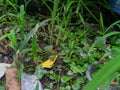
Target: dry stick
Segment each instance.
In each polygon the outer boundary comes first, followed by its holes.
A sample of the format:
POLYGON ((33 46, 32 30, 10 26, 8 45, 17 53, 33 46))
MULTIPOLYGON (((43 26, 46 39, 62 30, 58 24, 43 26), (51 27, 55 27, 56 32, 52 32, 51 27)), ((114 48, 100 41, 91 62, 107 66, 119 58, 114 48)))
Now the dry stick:
MULTIPOLYGON (((5 85, 6 90, 21 90, 21 85, 19 80, 18 82, 17 75, 18 77, 18 72, 17 68, 8 68, 6 71, 5 76, 6 74, 6 87, 5 85)), ((16 65, 14 61, 12 64, 12 66, 15 66, 16 65)))

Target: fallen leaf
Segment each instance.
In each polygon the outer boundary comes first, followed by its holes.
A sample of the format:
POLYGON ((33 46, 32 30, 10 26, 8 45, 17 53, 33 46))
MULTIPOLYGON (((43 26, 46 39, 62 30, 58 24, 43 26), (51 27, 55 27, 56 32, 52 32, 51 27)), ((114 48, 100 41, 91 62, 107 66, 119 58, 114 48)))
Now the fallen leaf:
POLYGON ((1 63, 0 64, 0 78, 4 75, 6 70, 7 70, 7 68, 11 66, 11 64, 1 63))
POLYGON ((41 64, 43 68, 51 68, 51 67, 55 62, 58 56, 57 54, 53 59, 49 59, 44 62, 41 64))

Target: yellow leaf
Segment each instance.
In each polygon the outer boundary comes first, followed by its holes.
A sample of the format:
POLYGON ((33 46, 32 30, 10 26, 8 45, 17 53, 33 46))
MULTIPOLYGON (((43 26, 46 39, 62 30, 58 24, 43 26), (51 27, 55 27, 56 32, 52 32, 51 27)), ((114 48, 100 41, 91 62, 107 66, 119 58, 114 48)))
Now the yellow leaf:
POLYGON ((55 62, 58 56, 57 54, 53 59, 49 59, 44 62, 41 64, 43 68, 50 68, 55 62))

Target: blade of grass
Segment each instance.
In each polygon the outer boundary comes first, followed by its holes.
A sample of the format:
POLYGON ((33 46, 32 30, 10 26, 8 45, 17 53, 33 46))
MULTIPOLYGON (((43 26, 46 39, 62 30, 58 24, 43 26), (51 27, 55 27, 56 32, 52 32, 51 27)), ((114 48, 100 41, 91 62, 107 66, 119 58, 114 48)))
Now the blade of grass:
POLYGON ((38 46, 37 43, 37 39, 35 35, 33 35, 32 42, 32 53, 34 60, 37 58, 38 47, 37 49, 38 46))
POLYGON ((29 33, 28 32, 27 36, 25 36, 23 43, 22 41, 20 46, 19 49, 20 51, 24 49, 24 48, 27 44, 27 42, 31 39, 29 38, 33 37, 34 33, 36 33, 39 27, 39 24, 37 24, 33 30, 29 33))
POLYGON ((17 10, 16 4, 12 2, 9 0, 6 1, 6 2, 13 7, 13 8, 16 12, 17 10))
POLYGON ((117 21, 113 23, 105 30, 104 34, 110 30, 111 28, 119 23, 120 23, 120 20, 117 21))
POLYGON ((111 76, 109 79, 110 80, 107 80, 103 86, 102 85, 101 90, 109 90, 110 86, 110 85, 113 80, 117 75, 117 73, 116 73, 112 75, 111 76))
POLYGON ((100 24, 102 28, 102 34, 104 34, 104 23, 102 13, 100 11, 100 24))
POLYGON ((82 89, 85 90, 91 90, 89 89, 93 90, 97 90, 98 87, 103 84, 108 80, 112 77, 110 76, 113 76, 119 69, 120 71, 120 54, 117 55, 111 60, 106 64, 94 75, 92 80, 82 89))
POLYGON ((45 20, 42 22, 38 24, 35 24, 37 25, 33 28, 31 32, 27 34, 27 37, 26 35, 24 39, 22 43, 21 41, 21 44, 18 51, 19 51, 23 50, 25 46, 26 46, 28 41, 29 41, 32 36, 33 38, 34 33, 35 35, 36 33, 40 27, 44 26, 44 24, 45 26, 47 22, 51 20, 50 19, 46 19, 48 20, 45 20))
POLYGON ((25 18, 24 17, 25 14, 24 5, 21 5, 20 8, 20 13, 18 15, 20 26, 21 31, 22 29, 23 36, 24 34, 24 30, 26 22, 25 18))
POLYGON ((68 0, 66 5, 65 12, 66 14, 70 9, 70 8, 73 3, 78 2, 75 0, 68 0))
POLYGON ((102 42, 107 38, 113 35, 115 35, 120 34, 120 32, 114 31, 115 32, 111 32, 107 34, 106 34, 100 38, 100 39, 95 41, 91 46, 88 53, 90 53, 93 49, 94 47, 98 45, 102 42))
POLYGON ((20 82, 22 74, 24 69, 24 65, 22 64, 21 64, 18 70, 18 79, 20 82))
POLYGON ((81 14, 80 12, 79 15, 81 21, 83 25, 85 25, 85 21, 82 15, 81 14))
POLYGON ((51 21, 52 25, 52 29, 53 31, 54 24, 56 17, 55 19, 56 15, 57 12, 58 8, 58 7, 60 0, 54 0, 54 4, 52 14, 52 20, 51 18, 52 22, 51 21))
POLYGON ((15 29, 13 30, 11 30, 10 33, 12 37, 12 40, 13 44, 16 48, 17 49, 18 48, 17 41, 15 34, 15 29))
POLYGON ((96 17, 86 5, 83 1, 84 0, 81 0, 81 3, 84 7, 95 20, 99 23, 99 21, 96 17))
POLYGON ((15 28, 11 30, 10 33, 5 32, 5 34, 8 38, 10 40, 11 44, 8 44, 16 51, 18 49, 17 40, 15 34, 15 28))
MULTIPOLYGON (((48 8, 51 13, 52 11, 51 7, 47 4, 46 0, 42 0, 42 4, 45 4, 47 8, 48 8)), ((52 3, 54 2, 50 0, 51 4, 52 3)))
POLYGON ((58 6, 60 2, 60 0, 54 0, 53 12, 52 10, 51 14, 52 12, 51 24, 51 28, 50 32, 51 36, 50 40, 52 40, 49 42, 52 42, 53 32, 55 22, 56 18, 56 14, 58 9, 58 6))

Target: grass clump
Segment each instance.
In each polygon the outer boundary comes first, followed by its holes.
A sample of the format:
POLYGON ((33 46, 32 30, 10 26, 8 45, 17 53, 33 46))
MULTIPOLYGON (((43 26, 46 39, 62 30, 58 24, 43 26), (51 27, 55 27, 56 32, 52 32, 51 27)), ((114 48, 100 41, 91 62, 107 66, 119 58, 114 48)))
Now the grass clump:
MULTIPOLYGON (((106 12, 110 10, 111 16, 115 16, 114 12, 111 11, 107 1, 103 1, 105 0, 100 1, 100 0, 96 1, 92 0, 92 1, 87 0, 81 1, 83 0, 69 0, 65 1, 55 0, 51 0, 47 2, 46 0, 41 0, 41 4, 45 7, 39 7, 36 2, 37 7, 40 11, 36 13, 32 12, 27 9, 32 0, 25 0, 24 5, 19 6, 17 0, 14 2, 10 0, 5 1, 0 1, 0 11, 2 14, 0 17, 0 27, 4 35, 0 36, 0 40, 6 39, 9 41, 8 45, 11 49, 13 53, 12 55, 14 59, 18 66, 19 74, 19 79, 22 72, 33 73, 40 79, 42 83, 44 88, 50 90, 81 90, 79 89, 87 90, 91 89, 94 90, 100 87, 100 88, 109 87, 111 81, 117 78, 118 83, 120 80, 118 76, 119 74, 119 36, 120 32, 116 30, 119 29, 119 20, 113 23, 112 21, 109 26, 105 24, 106 18, 104 17, 105 11, 102 10, 102 8, 106 9, 106 12), (85 74, 90 64, 95 62, 99 63, 100 70, 93 76, 93 80, 89 82, 85 74), (47 14, 41 14, 42 9, 44 9, 47 8, 47 14), (46 61, 50 62, 47 67, 42 67, 46 61), (110 68, 116 64, 116 66, 112 69, 110 68), (30 12, 33 15, 29 15, 30 12), (10 25, 13 28, 9 28, 10 25), (100 5, 97 9, 95 8, 100 5), (103 73, 105 74, 103 78, 103 73), (98 81, 98 83, 94 83, 98 81), (116 28, 115 30, 112 29, 116 28)), ((32 1, 35 2, 36 0, 32 1)), ((28 8, 32 9, 31 7, 28 8)))

